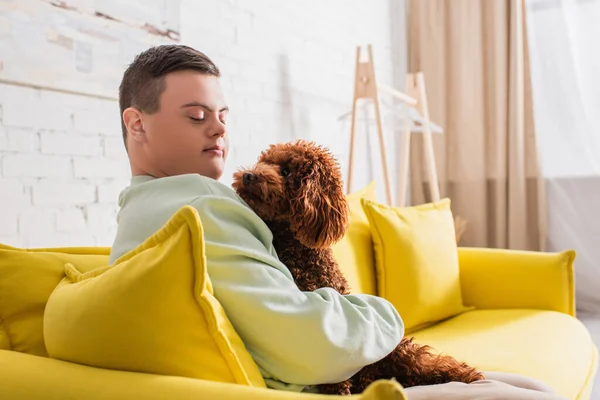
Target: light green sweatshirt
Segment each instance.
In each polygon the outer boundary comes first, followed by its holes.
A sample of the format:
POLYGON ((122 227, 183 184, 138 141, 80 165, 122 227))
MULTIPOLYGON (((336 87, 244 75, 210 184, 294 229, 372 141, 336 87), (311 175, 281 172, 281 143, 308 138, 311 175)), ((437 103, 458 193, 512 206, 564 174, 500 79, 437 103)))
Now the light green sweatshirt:
POLYGON ((404 335, 403 322, 392 305, 384 299, 367 295, 341 295, 331 288, 322 288, 312 292, 302 292, 297 288, 289 271, 278 259, 272 243, 272 233, 266 225, 232 189, 212 179, 195 174, 190 174, 157 179, 149 176, 136 176, 119 197, 118 230, 110 257, 111 264, 119 257, 139 245, 159 229, 185 204, 197 208, 203 226, 208 270, 215 295, 258 366, 269 387, 295 391, 312 390, 311 385, 337 382, 347 379, 363 367, 384 357, 394 349, 404 335))

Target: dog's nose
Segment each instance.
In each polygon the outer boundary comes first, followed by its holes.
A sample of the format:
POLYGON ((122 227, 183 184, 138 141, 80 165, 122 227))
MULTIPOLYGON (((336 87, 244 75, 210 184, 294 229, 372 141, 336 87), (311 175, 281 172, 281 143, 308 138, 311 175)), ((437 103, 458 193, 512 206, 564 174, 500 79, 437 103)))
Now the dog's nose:
POLYGON ((246 185, 256 180, 256 176, 252 173, 247 172, 243 174, 243 183, 246 185))

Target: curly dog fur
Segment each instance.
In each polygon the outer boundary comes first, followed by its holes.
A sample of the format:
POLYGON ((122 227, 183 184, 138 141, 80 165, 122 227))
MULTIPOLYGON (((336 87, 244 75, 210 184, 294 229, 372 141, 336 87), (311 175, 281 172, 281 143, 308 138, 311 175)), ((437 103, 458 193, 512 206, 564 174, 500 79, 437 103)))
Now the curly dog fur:
MULTIPOLYGON (((249 169, 241 169, 235 173, 233 187, 240 196, 265 222, 273 233, 273 243, 280 259, 290 270, 298 287, 304 291, 312 291, 321 287, 330 287, 342 294, 350 294, 350 288, 335 260, 330 246, 343 237, 348 224, 348 206, 343 190, 343 182, 339 164, 328 150, 311 142, 299 140, 287 143, 274 145, 262 152, 256 165, 249 169)), ((454 381, 468 383, 485 378, 477 370, 449 356, 437 354, 429 347, 414 343, 412 338, 404 338, 393 352, 381 360, 365 367, 349 379, 343 382, 319 385, 319 392, 329 394, 346 394, 360 393, 372 382, 379 379, 395 379, 405 387, 436 384, 454 381)))

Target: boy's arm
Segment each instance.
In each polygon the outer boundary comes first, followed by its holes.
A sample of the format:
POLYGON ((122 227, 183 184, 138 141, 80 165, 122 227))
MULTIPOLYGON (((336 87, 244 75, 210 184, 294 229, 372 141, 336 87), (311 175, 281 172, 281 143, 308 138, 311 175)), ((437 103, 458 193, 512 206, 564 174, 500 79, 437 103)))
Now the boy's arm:
POLYGON ((403 323, 394 307, 384 299, 366 295, 341 295, 329 287, 310 292, 302 292, 296 286, 289 271, 277 258, 272 246, 272 234, 262 220, 248 207, 237 199, 218 196, 203 196, 191 203, 199 212, 204 231, 209 274, 216 296, 259 367, 273 378, 283 382, 304 385, 340 382, 350 377, 363 367, 384 357, 396 347, 404 333, 403 323))

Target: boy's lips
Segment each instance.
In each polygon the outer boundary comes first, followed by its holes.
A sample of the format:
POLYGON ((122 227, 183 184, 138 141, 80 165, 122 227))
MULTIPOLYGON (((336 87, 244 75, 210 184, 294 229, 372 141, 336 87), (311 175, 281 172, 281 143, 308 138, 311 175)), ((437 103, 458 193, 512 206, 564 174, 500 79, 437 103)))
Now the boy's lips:
POLYGON ((224 153, 224 151, 222 147, 217 145, 218 146, 214 146, 204 149, 203 152, 206 153, 217 156, 222 157, 223 157, 224 153))

